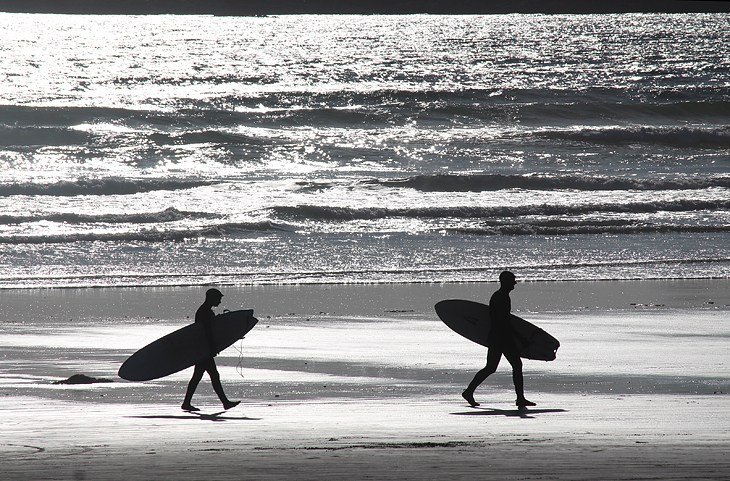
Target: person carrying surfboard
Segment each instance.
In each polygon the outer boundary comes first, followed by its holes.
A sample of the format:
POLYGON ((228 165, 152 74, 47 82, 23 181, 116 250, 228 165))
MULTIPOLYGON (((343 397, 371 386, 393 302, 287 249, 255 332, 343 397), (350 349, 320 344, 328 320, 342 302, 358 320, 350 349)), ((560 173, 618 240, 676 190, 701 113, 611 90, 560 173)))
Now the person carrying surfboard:
POLYGON ((503 355, 512 366, 513 381, 517 397, 515 404, 519 407, 535 406, 535 403, 527 400, 524 395, 522 364, 518 346, 519 338, 512 328, 510 320, 511 310, 511 300, 509 294, 514 288, 516 284, 516 277, 511 271, 504 271, 499 275, 500 288, 492 295, 489 305, 489 312, 491 321, 486 366, 478 371, 471 382, 461 395, 473 407, 481 405, 474 400, 474 393, 476 389, 487 377, 495 372, 503 355))
POLYGON ((204 373, 207 372, 211 380, 214 389, 225 409, 227 410, 238 405, 241 401, 230 401, 226 396, 220 381, 220 377, 214 359, 217 353, 213 340, 211 325, 215 317, 212 307, 220 305, 223 295, 218 289, 213 288, 206 290, 206 295, 204 303, 197 309, 195 316, 195 323, 202 323, 205 334, 205 340, 200 341, 208 343, 210 351, 210 357, 195 364, 194 372, 188 385, 184 401, 181 406, 183 410, 190 411, 200 411, 191 404, 192 398, 199 383, 204 373))

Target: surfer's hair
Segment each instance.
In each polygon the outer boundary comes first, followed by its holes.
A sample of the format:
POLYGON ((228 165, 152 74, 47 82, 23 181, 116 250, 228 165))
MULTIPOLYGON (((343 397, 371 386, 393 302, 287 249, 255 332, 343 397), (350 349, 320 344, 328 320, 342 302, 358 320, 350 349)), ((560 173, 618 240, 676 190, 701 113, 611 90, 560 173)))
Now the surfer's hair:
POLYGON ((220 290, 213 288, 206 290, 206 300, 216 299, 217 300, 222 298, 223 296, 222 292, 220 290))
POLYGON ((516 280, 516 276, 510 271, 504 271, 500 273, 499 278, 500 283, 515 281, 516 280))

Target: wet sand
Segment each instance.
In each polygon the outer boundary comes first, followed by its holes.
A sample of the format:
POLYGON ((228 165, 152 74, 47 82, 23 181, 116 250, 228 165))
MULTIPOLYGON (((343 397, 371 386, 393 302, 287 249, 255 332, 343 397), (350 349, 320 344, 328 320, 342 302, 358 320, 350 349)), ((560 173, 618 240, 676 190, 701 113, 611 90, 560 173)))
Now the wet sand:
POLYGON ((221 286, 226 296, 221 308, 254 307, 261 322, 244 340, 223 352, 217 360, 228 397, 242 400, 242 405, 223 413, 205 377, 193 401, 203 410, 196 415, 179 410, 190 370, 147 383, 130 383, 115 377, 119 364, 138 347, 189 322, 205 288, 24 290, 3 291, 0 306, 0 432, 0 464, 4 478, 16 480, 109 479, 726 479, 730 464, 725 454, 730 446, 730 366, 729 281, 520 283, 512 296, 515 311, 554 334, 562 343, 556 362, 525 361, 526 390, 538 406, 525 411, 515 409, 509 367, 507 363, 476 392, 481 408, 469 408, 458 395, 484 360, 484 349, 451 332, 433 313, 432 304, 444 298, 485 299, 496 286, 492 284, 254 287, 221 286), (76 373, 115 380, 111 383, 80 385, 53 384, 76 373))

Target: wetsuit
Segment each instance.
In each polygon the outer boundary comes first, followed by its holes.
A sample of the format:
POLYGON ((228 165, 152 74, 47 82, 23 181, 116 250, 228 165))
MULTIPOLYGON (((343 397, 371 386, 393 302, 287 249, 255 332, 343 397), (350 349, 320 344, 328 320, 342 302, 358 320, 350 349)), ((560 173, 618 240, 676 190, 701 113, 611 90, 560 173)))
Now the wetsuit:
POLYGON ((515 341, 515 334, 510 324, 511 306, 510 292, 500 289, 491 296, 489 307, 491 325, 488 344, 487 361, 486 366, 476 374, 467 388, 468 393, 472 393, 487 377, 495 372, 503 354, 512 366, 513 374, 513 381, 518 400, 524 399, 524 386, 522 368, 522 362, 519 355, 519 350, 515 341))
POLYGON ((229 402, 224 393, 220 380, 220 376, 215 363, 214 358, 216 354, 212 338, 211 324, 215 317, 213 310, 207 304, 203 304, 197 309, 195 317, 195 323, 199 323, 203 325, 205 336, 205 340, 210 350, 210 357, 196 363, 193 375, 189 383, 184 401, 184 405, 190 405, 193 395, 204 373, 207 372, 210 378, 214 389, 220 400, 225 404, 229 402))

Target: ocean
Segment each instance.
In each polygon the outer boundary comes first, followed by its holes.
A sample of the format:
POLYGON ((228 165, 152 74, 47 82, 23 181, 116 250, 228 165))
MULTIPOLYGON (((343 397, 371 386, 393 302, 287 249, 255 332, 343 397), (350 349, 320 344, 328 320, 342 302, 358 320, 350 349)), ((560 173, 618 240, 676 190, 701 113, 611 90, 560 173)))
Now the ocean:
POLYGON ((499 271, 510 268, 523 280, 648 279, 729 278, 730 268, 730 14, 310 16, 252 17, 176 16, 113 16, 0 14, 0 288, 494 281, 499 271))

